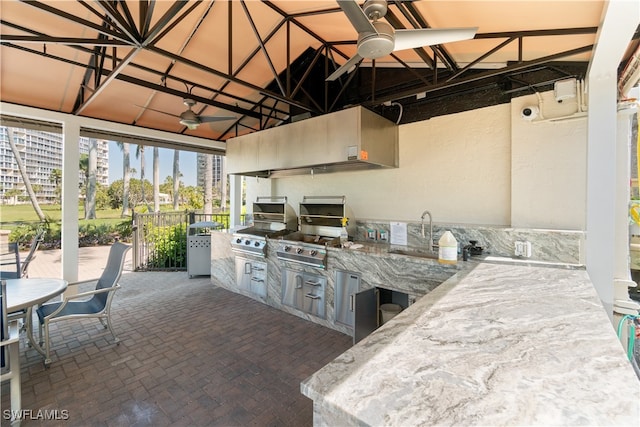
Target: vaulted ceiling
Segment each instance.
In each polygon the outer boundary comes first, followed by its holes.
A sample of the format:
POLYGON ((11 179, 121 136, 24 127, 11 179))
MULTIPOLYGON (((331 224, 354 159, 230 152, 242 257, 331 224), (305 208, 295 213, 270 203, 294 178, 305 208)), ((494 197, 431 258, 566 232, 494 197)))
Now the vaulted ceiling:
MULTIPOLYGON (((553 82, 570 76, 583 77, 594 47, 605 1, 389 1, 385 20, 396 29, 478 27, 474 39, 396 52, 374 60, 364 60, 350 73, 330 82, 324 79, 356 53, 357 32, 336 1, 219 1, 111 1, 89 0, 67 1, 5 1, 0 2, 1 36, 0 101, 126 124, 219 140, 274 126, 298 116, 318 115, 359 104, 395 119, 394 105, 404 105, 403 123, 453 111, 506 102, 513 96, 548 89, 553 82), (179 123, 179 115, 185 110, 184 97, 198 102, 193 109, 199 115, 229 118, 190 129, 179 123)), ((637 31, 619 68, 623 69, 639 45, 637 31)))

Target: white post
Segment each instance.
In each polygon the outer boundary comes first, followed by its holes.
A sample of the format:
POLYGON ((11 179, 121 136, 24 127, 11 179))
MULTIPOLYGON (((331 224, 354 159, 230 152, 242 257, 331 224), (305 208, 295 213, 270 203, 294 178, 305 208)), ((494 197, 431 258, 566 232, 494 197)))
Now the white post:
POLYGON ((62 176, 62 239, 61 243, 62 253, 62 278, 70 282, 76 282, 78 278, 78 254, 79 240, 78 236, 79 226, 78 210, 79 192, 79 149, 80 127, 78 122, 68 120, 63 123, 63 153, 62 176))
POLYGON ((612 1, 606 3, 593 57, 588 70, 588 123, 587 220, 586 259, 587 270, 609 317, 613 320, 614 282, 618 274, 623 274, 627 278, 629 273, 620 272, 620 263, 616 263, 616 257, 624 256, 628 259, 629 243, 625 239, 626 233, 622 229, 627 223, 627 209, 628 200, 624 200, 624 190, 620 186, 629 187, 628 165, 621 165, 629 157, 617 152, 623 148, 619 142, 624 135, 618 137, 617 106, 617 67, 640 20, 640 7, 638 2, 612 1))
POLYGON ((230 190, 229 199, 230 229, 241 225, 240 219, 241 215, 242 205, 242 175, 229 175, 229 182, 230 190))

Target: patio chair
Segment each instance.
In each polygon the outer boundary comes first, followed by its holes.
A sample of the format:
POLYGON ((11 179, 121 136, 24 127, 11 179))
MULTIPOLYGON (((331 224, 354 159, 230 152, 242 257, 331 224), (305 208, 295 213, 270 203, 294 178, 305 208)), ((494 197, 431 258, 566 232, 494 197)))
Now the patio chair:
POLYGON ((7 318, 6 281, 0 279, 1 292, 0 296, 1 300, 1 323, 0 344, 1 348, 0 357, 0 382, 10 380, 10 389, 11 415, 12 425, 20 425, 19 411, 21 410, 21 388, 19 346, 20 341, 17 322, 9 322, 7 318))
POLYGON ((15 279, 20 277, 21 268, 20 264, 20 260, 19 247, 17 243, 9 243, 7 252, 0 253, 0 279, 15 279))
MULTIPOLYGON (((121 287, 118 283, 122 273, 126 254, 131 247, 120 242, 115 242, 110 250, 106 266, 93 291, 84 292, 64 298, 63 301, 43 304, 36 310, 39 322, 41 339, 44 338, 44 350, 38 349, 45 357, 45 366, 49 366, 51 362, 50 355, 50 342, 49 331, 51 323, 82 318, 98 318, 105 329, 109 329, 114 339, 115 344, 119 342, 113 330, 111 322, 111 304, 115 291, 121 287), (79 300, 87 297, 91 298, 84 300, 79 300), (44 328, 44 336, 42 331, 44 328)), ((70 283, 72 285, 86 282, 70 283)))
POLYGON ((42 242, 44 240, 45 230, 39 230, 36 234, 32 240, 29 252, 26 257, 24 261, 20 264, 20 278, 28 278, 28 268, 32 260, 34 259, 39 246, 42 242))

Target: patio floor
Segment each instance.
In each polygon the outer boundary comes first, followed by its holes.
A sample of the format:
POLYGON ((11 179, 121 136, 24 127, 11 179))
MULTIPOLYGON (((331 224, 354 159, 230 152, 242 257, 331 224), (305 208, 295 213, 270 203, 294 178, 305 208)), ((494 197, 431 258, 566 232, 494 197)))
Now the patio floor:
MULTIPOLYGON (((52 361, 50 369, 44 369, 41 357, 35 350, 22 346, 22 406, 36 416, 39 410, 67 411, 69 420, 49 421, 25 420, 23 426, 40 424, 74 426, 312 426, 312 402, 300 393, 299 383, 352 345, 350 337, 277 310, 250 299, 211 285, 209 277, 188 279, 186 272, 127 272, 121 279, 122 288, 116 293, 112 307, 114 328, 121 341, 119 345, 113 344, 109 332, 96 320, 81 320, 51 325, 52 361)), ((9 408, 9 383, 2 385, 2 409, 9 408)))

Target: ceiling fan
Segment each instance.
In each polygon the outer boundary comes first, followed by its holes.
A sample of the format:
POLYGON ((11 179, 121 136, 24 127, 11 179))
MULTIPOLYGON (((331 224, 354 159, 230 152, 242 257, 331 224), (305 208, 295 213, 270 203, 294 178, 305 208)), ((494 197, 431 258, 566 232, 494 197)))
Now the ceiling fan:
POLYGON ((358 33, 357 53, 328 77, 325 81, 334 81, 343 74, 350 71, 363 59, 375 59, 389 54, 395 51, 470 39, 475 36, 477 28, 415 29, 402 29, 396 30, 388 23, 379 19, 385 16, 387 11, 387 0, 367 0, 361 9, 356 0, 337 0, 340 7, 358 33))
POLYGON ((183 102, 188 108, 178 116, 174 114, 146 107, 146 109, 179 118, 179 123, 187 127, 192 130, 197 129, 201 123, 207 123, 237 119, 233 116, 205 116, 196 114, 192 109, 197 103, 194 99, 184 97, 183 102))

